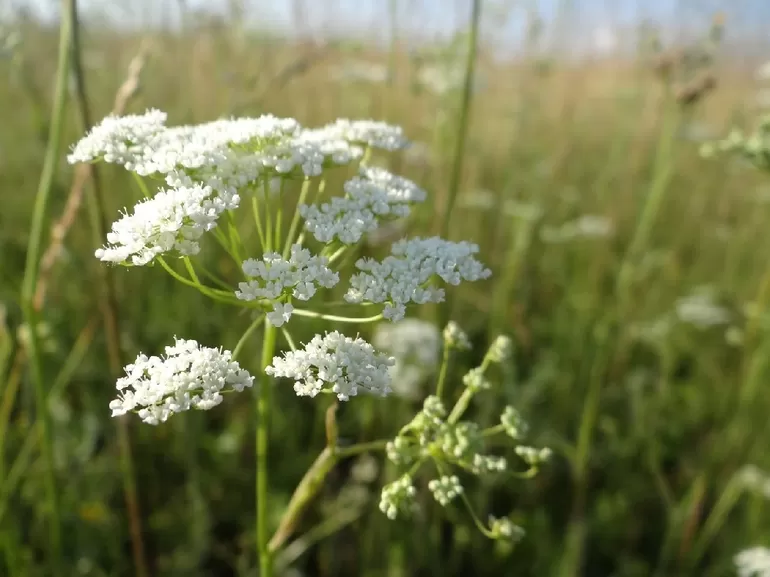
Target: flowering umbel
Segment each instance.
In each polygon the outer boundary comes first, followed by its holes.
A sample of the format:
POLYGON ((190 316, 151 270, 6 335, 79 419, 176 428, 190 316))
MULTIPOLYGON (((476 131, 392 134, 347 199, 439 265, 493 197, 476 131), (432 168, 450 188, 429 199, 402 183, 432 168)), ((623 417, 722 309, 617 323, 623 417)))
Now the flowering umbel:
MULTIPOLYGON (((392 343, 382 353, 359 336, 348 336, 337 330, 323 332, 297 347, 291 333, 301 318, 357 325, 384 320, 402 321, 409 306, 444 301, 445 286, 487 279, 492 273, 477 257, 480 248, 475 243, 450 241, 437 237, 392 238, 391 253, 380 260, 360 257, 357 245, 395 225, 403 232, 416 206, 426 200, 427 192, 410 180, 369 163, 374 154, 404 150, 409 144, 401 128, 378 121, 341 119, 320 128, 304 128, 295 119, 271 116, 224 119, 193 125, 168 127, 166 113, 151 109, 144 114, 106 118, 73 147, 69 162, 113 162, 134 173, 142 199, 131 209, 124 210, 95 256, 106 263, 131 267, 158 264, 174 278, 215 301, 245 310, 253 321, 232 351, 205 347, 192 340, 176 339, 161 357, 140 354, 117 383, 119 397, 110 404, 114 417, 133 411, 146 423, 158 425, 177 412, 216 407, 226 394, 252 387, 254 379, 237 361, 255 327, 263 323, 257 403, 257 544, 262 569, 272 546, 265 541, 268 418, 271 386, 286 378, 299 398, 329 394, 344 402, 361 394, 383 397, 392 391, 394 375, 403 378, 404 357, 397 363, 392 343), (207 243, 219 247, 230 265, 212 273, 200 259, 207 243), (370 316, 349 316, 350 308, 374 310, 370 316), (339 300, 323 297, 342 284, 339 300), (289 348, 276 355, 279 337, 289 348), (216 276, 233 270, 237 280, 216 276), (327 182, 342 182, 340 189, 334 192, 327 182), (326 180, 331 170, 344 177, 326 180)), ((507 459, 482 452, 487 431, 473 422, 459 420, 473 395, 492 386, 484 373, 489 364, 501 362, 512 353, 510 340, 497 341, 482 365, 465 376, 466 393, 448 413, 438 395, 426 398, 422 411, 387 446, 388 457, 400 466, 411 467, 382 490, 380 509, 390 518, 409 513, 416 506, 414 476, 425 460, 433 459, 441 470, 428 486, 436 501, 445 506, 465 497, 460 472, 478 475, 505 472, 507 459)), ((467 337, 454 325, 442 334, 422 327, 421 334, 430 336, 420 359, 433 366, 414 378, 425 380, 436 372, 439 354, 470 347, 467 337)), ((328 472, 322 458, 340 458, 327 416, 327 449, 308 473, 328 472)), ((483 531, 490 536, 513 535, 517 531, 500 519, 483 531)), ((507 414, 494 433, 525 430, 513 414, 507 414)), ((543 455, 518 447, 520 458, 533 469, 543 455)), ((286 515, 292 515, 304 497, 290 501, 286 515)), ((314 478, 300 487, 320 487, 314 478)))

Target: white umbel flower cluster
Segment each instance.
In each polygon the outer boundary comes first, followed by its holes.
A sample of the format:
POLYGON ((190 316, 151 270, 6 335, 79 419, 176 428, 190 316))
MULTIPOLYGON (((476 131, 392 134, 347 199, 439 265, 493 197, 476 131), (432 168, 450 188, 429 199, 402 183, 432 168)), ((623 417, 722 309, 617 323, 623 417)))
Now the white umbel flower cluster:
POLYGON ((380 167, 363 167, 360 169, 361 177, 377 185, 386 191, 388 198, 391 202, 414 203, 420 203, 425 201, 427 197, 426 191, 410 180, 402 176, 396 175, 385 169, 380 167))
POLYGON ((383 122, 371 120, 360 120, 354 121, 346 119, 339 119, 323 128, 326 132, 348 142, 365 145, 369 147, 392 151, 399 150, 407 147, 409 143, 400 127, 387 124, 383 122))
POLYGON ((185 255, 198 250, 196 241, 201 233, 214 227, 218 216, 224 211, 239 207, 241 193, 254 190, 276 177, 286 178, 294 174, 307 177, 317 176, 328 166, 348 164, 364 155, 358 141, 395 145, 400 129, 386 125, 349 123, 317 130, 305 130, 293 119, 266 115, 255 118, 224 119, 197 125, 166 127, 166 113, 151 109, 144 114, 106 118, 75 145, 68 159, 70 163, 102 161, 118 164, 141 176, 161 176, 171 189, 137 207, 134 212, 141 213, 137 218, 124 217, 117 225, 119 240, 109 240, 112 246, 98 251, 98 257, 111 262, 125 262, 119 258, 126 254, 132 264, 146 264, 157 254, 173 250, 185 255), (163 243, 157 244, 155 224, 168 222, 171 230, 163 235, 163 243), (150 247, 135 258, 130 247, 150 247), (202 224, 195 219, 202 214, 205 218, 202 224), (169 239, 179 241, 184 252, 169 239), (194 241, 184 245, 187 235, 194 241))
POLYGON ((352 339, 335 331, 322 336, 317 334, 303 349, 284 353, 284 357, 274 357, 272 365, 266 368, 266 372, 273 376, 295 380, 294 389, 298 396, 307 396, 314 397, 324 390, 329 390, 337 395, 338 400, 346 401, 360 392, 383 396, 390 392, 390 367, 395 363, 393 358, 375 351, 373 347, 361 338, 352 339))
POLYGON ((315 205, 300 205, 300 214, 305 220, 305 227, 319 242, 328 243, 336 238, 344 244, 355 244, 367 233, 375 231, 379 226, 379 220, 407 217, 410 213, 409 202, 422 202, 425 198, 425 192, 409 180, 392 174, 383 169, 369 169, 363 168, 360 175, 349 180, 344 185, 345 196, 332 198, 319 206, 315 205))
POLYGON ((164 422, 173 414, 192 409, 209 409, 221 403, 223 390, 242 391, 253 384, 253 377, 233 360, 230 351, 200 346, 195 340, 175 339, 175 345, 166 347, 164 357, 139 355, 134 362, 125 367, 126 376, 117 381, 116 387, 121 394, 109 404, 113 417, 135 411, 144 422, 154 425, 164 422))
POLYGON ((155 197, 141 202, 136 205, 132 214, 127 214, 113 224, 111 232, 107 236, 108 245, 96 251, 95 256, 102 261, 120 264, 139 266, 146 265, 158 256, 173 251, 185 256, 197 254, 201 248, 198 241, 204 233, 214 228, 221 213, 229 207, 222 199, 214 197, 210 187, 193 186, 160 191, 155 197))
MULTIPOLYGON (((261 260, 249 259, 243 263, 242 268, 245 275, 249 277, 249 281, 239 283, 239 290, 235 293, 237 298, 246 301, 261 299, 275 300, 289 294, 298 300, 307 301, 316 294, 318 287, 331 288, 339 282, 339 275, 328 267, 328 261, 325 257, 313 255, 299 244, 294 244, 291 249, 291 254, 288 260, 282 258, 280 254, 273 252, 264 254, 261 260)), ((267 319, 276 326, 280 326, 289 320, 293 308, 290 304, 282 305, 275 303, 273 313, 267 319)))
POLYGON ((739 553, 735 556, 734 560, 739 577, 770 577, 770 549, 761 546, 757 546, 743 551, 739 553))
POLYGON ((153 138, 164 130, 167 118, 167 114, 156 109, 150 109, 145 114, 120 116, 111 115, 104 118, 100 124, 93 127, 77 144, 68 158, 69 163, 91 162, 102 158, 105 162, 131 166, 135 165, 138 159, 145 153, 153 138))
POLYGON ((458 285, 462 280, 473 281, 488 278, 492 273, 473 257, 480 248, 472 243, 447 241, 438 237, 424 238, 417 237, 392 244, 391 254, 380 262, 370 259, 359 259, 355 265, 361 272, 352 276, 345 298, 350 303, 385 303, 383 316, 393 321, 401 320, 405 315, 406 303, 424 304, 430 302, 443 302, 445 292, 431 284, 436 275, 451 285, 458 285))

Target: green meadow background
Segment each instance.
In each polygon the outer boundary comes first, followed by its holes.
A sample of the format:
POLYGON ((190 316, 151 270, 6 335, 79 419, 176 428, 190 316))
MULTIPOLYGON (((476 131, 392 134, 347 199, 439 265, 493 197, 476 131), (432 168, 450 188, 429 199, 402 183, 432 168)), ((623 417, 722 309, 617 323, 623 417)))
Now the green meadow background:
MULTIPOLYGON (((475 241, 495 275, 485 282, 450 290, 446 307, 422 311, 427 320, 453 318, 470 333, 475 348, 452 367, 448 390, 456 398, 464 371, 478 361, 496 334, 511 335, 516 351, 496 386, 474 409, 480 421, 492 420, 504 404, 514 404, 530 423, 532 444, 552 447, 555 456, 534 480, 470 485, 466 489, 482 514, 511 512, 528 534, 516 547, 484 538, 461 509, 442 510, 421 490, 422 514, 392 523, 378 510, 379 488, 393 476, 382 455, 337 467, 299 527, 300 538, 275 562, 282 575, 389 577, 424 575, 603 577, 717 577, 734 575, 733 556, 744 548, 770 544, 770 258, 770 177, 735 158, 701 158, 701 142, 726 136, 732 126, 750 126, 762 112, 761 50, 737 50, 730 19, 717 14, 721 2, 704 3, 695 22, 635 22, 638 46, 572 56, 546 38, 579 38, 592 32, 569 23, 589 2, 576 2, 563 17, 541 18, 541 3, 481 2, 480 25, 474 30, 471 2, 446 2, 458 22, 453 36, 411 47, 397 0, 379 7, 387 41, 373 46, 356 35, 300 36, 247 26, 237 9, 220 18, 189 9, 176 28, 118 26, 109 20, 82 15, 66 107, 46 211, 36 308, 63 553, 61 564, 52 568, 48 556, 52 515, 28 347, 30 329, 22 313, 22 280, 30 244, 33 207, 51 130, 59 28, 16 11, 0 27, 0 576, 256 576, 254 543, 254 410, 250 396, 234 396, 212 412, 181 414, 160 427, 145 426, 135 418, 111 419, 107 405, 114 395, 115 370, 142 352, 158 354, 174 335, 232 349, 250 320, 176 283, 158 267, 113 270, 114 301, 93 250, 102 244, 98 231, 135 202, 130 175, 113 166, 99 166, 98 188, 64 160, 67 151, 87 127, 117 107, 129 113, 156 107, 168 112, 170 124, 203 122, 224 116, 272 113, 315 127, 340 117, 381 119, 402 126, 414 147, 377 160, 428 189, 431 198, 408 224, 412 234, 437 234, 449 213, 448 238, 475 241), (504 60, 493 50, 494 23, 504 18, 521 20, 519 48, 504 60), (470 92, 464 90, 470 44, 477 44, 470 92), (430 68, 451 78, 443 87, 424 81, 430 68)), ((299 479, 324 445, 322 405, 294 395, 288 385, 277 392, 270 433, 270 510, 275 524, 299 479)), ((356 398, 339 409, 340 433, 352 442, 388 438, 416 412, 419 403, 395 397, 384 399, 356 398)), ((210 255, 212 269, 234 281, 239 271, 210 255)), ((319 0, 315 10, 332 18, 344 8, 319 0)), ((258 364, 258 342, 242 362, 251 370, 258 364)), ((301 341, 327 326, 307 323, 301 341)), ((302 3, 296 2, 296 28, 304 31, 302 3)))

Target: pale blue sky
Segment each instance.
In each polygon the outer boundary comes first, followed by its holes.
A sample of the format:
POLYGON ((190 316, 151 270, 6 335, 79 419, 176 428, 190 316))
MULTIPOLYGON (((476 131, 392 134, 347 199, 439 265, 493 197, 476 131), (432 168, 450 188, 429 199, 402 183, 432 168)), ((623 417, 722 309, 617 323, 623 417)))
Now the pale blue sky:
MULTIPOLYGON (((520 41, 526 17, 525 5, 534 6, 550 30, 562 8, 568 5, 571 14, 568 36, 584 47, 595 45, 603 30, 621 30, 615 36, 619 42, 628 38, 627 30, 645 18, 663 26, 673 34, 685 30, 703 30, 707 28, 712 14, 719 10, 727 14, 730 33, 733 39, 745 36, 770 38, 770 0, 515 0, 484 0, 486 16, 485 29, 487 36, 512 47, 520 41), (494 7, 502 4, 519 6, 504 19, 493 15, 494 7)), ((387 13, 389 0, 299 0, 303 6, 307 24, 316 34, 329 33, 346 34, 359 32, 368 38, 379 37, 384 40, 387 35, 387 13)), ((399 28, 403 33, 431 37, 450 34, 467 23, 471 0, 396 0, 399 7, 399 28)), ((142 26, 178 21, 180 0, 78 0, 83 13, 95 10, 125 24, 142 26)), ((292 7, 297 0, 244 0, 248 21, 289 32, 295 28, 292 7)), ((45 19, 55 18, 58 0, 0 0, 0 6, 26 6, 45 19)), ((229 0, 186 0, 185 4, 191 8, 223 13, 228 9, 229 0)))

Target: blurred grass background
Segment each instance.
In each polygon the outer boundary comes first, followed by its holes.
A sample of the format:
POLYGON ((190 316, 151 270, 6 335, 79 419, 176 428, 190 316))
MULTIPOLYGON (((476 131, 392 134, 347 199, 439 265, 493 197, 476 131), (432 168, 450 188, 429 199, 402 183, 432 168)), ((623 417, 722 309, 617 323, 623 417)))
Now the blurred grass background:
MULTIPOLYGON (((752 1, 680 3, 682 21, 636 22, 632 30, 608 28, 588 50, 586 43, 612 2, 527 3, 484 1, 467 139, 449 237, 477 241, 495 274, 490 282, 451 293, 451 316, 470 332, 477 348, 450 375, 455 385, 498 332, 513 336, 516 357, 496 392, 476 408, 484 419, 508 402, 531 421, 534 443, 552 446, 556 456, 534 481, 468 488, 480 511, 499 514, 512 510, 528 535, 516 548, 484 539, 464 514, 445 516, 423 493, 424 514, 413 520, 390 522, 377 510, 378 489, 390 473, 380 455, 337 469, 301 528, 311 531, 277 562, 286 575, 540 575, 602 577, 731 576, 733 554, 751 545, 769 544, 770 336, 768 239, 770 178, 733 159, 704 160, 697 152, 702 141, 723 136, 732 125, 749 125, 762 110, 762 48, 715 11, 770 26, 768 11, 752 1), (505 59, 495 49, 510 20, 520 23, 516 49, 505 59)), ((445 2, 454 34, 415 45, 408 32, 432 11, 402 0, 372 2, 372 35, 386 31, 380 45, 364 42, 367 28, 325 38, 308 18, 312 13, 329 26, 353 9, 342 1, 294 2, 294 35, 245 25, 247 14, 259 20, 260 3, 233 3, 221 17, 186 8, 186 3, 157 2, 157 12, 182 10, 176 27, 117 26, 121 16, 82 15, 81 54, 93 121, 106 115, 133 65, 140 88, 127 104, 129 113, 155 107, 169 112, 170 124, 202 122, 223 116, 273 113, 315 127, 339 117, 382 119, 402 126, 416 145, 386 162, 431 192, 410 231, 425 234, 439 232, 453 173, 471 2, 445 2)), ((90 187, 81 200, 62 156, 48 208, 46 244, 56 244, 55 222, 65 214, 61 250, 43 279, 47 286, 38 333, 42 339, 63 535, 62 575, 139 575, 133 565, 116 426, 106 407, 114 392, 99 309, 99 266, 86 212, 90 187)), ((16 8, 4 21, 0 43, 0 541, 0 575, 50 575, 46 560, 49 517, 25 349, 26 333, 18 303, 34 195, 48 137, 58 29, 16 8)), ((256 575, 253 541, 253 408, 236 397, 210 413, 181 415, 160 428, 128 421, 150 575, 256 575)), ((232 348, 250 321, 174 282, 157 267, 115 270, 123 356, 159 353, 174 335, 232 348)), ((323 445, 323 408, 279 389, 271 429, 271 506, 275 523, 298 481, 323 445)), ((416 410, 411 400, 355 399, 339 412, 342 436, 361 441, 391 436, 416 410)), ((133 203, 130 176, 111 166, 100 171, 110 216, 133 203)), ((77 105, 69 103, 63 145, 68 146, 82 135, 77 105)), ((223 278, 237 275, 224 260, 211 265, 223 278)), ((309 323, 303 340, 319 328, 309 323)))

